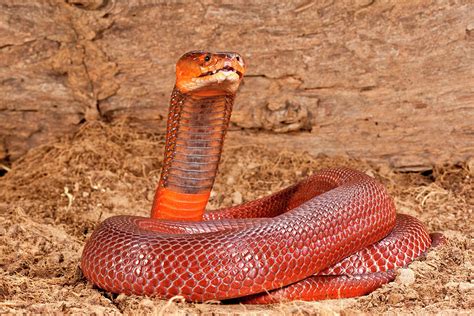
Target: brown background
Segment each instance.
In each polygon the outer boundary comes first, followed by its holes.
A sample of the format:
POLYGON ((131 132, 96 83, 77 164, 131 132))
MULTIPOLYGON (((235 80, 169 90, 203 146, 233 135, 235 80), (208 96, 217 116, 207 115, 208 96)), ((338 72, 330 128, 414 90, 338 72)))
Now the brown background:
POLYGON ((14 1, 0 0, 0 314, 49 314, 61 312, 88 314, 207 314, 323 315, 394 314, 468 314, 474 310, 473 288, 474 260, 472 209, 474 202, 474 5, 459 1, 418 2, 412 1, 296 1, 281 5, 284 1, 173 1, 168 4, 157 1, 96 1, 14 1), (398 279, 366 296, 354 299, 319 302, 292 302, 266 306, 247 306, 236 304, 192 304, 107 293, 92 286, 82 275, 79 264, 84 243, 102 220, 114 215, 148 215, 159 177, 164 140, 164 120, 174 79, 174 64, 182 53, 194 48, 235 50, 243 54, 251 68, 237 100, 233 121, 209 206, 210 210, 250 201, 298 182, 318 169, 344 165, 374 176, 386 186, 399 212, 415 216, 425 224, 429 232, 441 231, 448 241, 399 272, 398 279), (426 170, 432 168, 432 172, 397 172, 381 163, 389 163, 398 170, 426 170), (14 161, 11 173, 6 171, 14 161))
POLYGON ((264 142, 314 154, 344 155, 389 163, 395 168, 407 170, 422 170, 439 163, 464 161, 474 154, 474 6, 467 1, 443 1, 435 3, 428 1, 295 1, 276 3, 272 1, 133 1, 80 0, 27 2, 2 0, 0 6, 0 160, 13 161, 33 147, 74 131, 84 122, 100 119, 110 121, 126 118, 133 124, 162 131, 174 78, 174 64, 181 54, 191 49, 234 50, 244 55, 250 67, 235 106, 231 136, 234 141, 264 142), (260 132, 237 132, 241 128, 251 128, 260 132))

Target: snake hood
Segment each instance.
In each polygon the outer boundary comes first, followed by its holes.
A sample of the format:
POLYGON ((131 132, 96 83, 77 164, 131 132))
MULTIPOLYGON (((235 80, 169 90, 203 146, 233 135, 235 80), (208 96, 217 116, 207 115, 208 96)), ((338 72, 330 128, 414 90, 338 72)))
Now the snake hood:
POLYGON ((220 52, 214 53, 202 51, 192 51, 183 55, 176 64, 176 87, 183 93, 187 93, 191 92, 206 95, 235 94, 244 75, 246 67, 243 59, 239 54, 232 52, 220 52))

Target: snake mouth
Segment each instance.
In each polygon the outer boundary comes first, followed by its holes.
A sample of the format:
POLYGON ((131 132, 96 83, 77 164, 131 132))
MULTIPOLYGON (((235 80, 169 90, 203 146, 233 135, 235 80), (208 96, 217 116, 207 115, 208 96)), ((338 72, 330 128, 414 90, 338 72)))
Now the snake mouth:
POLYGON ((243 77, 243 73, 239 71, 234 68, 229 66, 225 66, 225 67, 211 71, 206 72, 200 75, 199 77, 204 77, 214 75, 220 72, 226 73, 230 72, 234 72, 235 73, 241 78, 243 77))

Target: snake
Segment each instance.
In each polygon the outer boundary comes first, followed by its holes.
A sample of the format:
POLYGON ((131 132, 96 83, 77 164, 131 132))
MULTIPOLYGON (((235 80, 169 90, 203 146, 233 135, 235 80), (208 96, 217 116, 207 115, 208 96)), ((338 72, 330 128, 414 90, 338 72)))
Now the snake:
POLYGON ((414 217, 396 213, 394 201, 384 186, 374 178, 362 172, 343 167, 322 170, 295 184, 270 195, 234 206, 212 211, 206 209, 217 172, 224 141, 237 91, 243 79, 247 66, 242 56, 233 52, 192 51, 183 55, 176 64, 176 81, 170 99, 164 155, 161 174, 153 202, 150 217, 123 215, 109 217, 97 227, 85 244, 80 265, 84 276, 97 287, 109 292, 149 296, 164 299, 180 296, 189 302, 221 301, 263 304, 292 300, 312 300, 359 296, 369 293, 395 278, 397 268, 403 267, 422 255, 441 237, 437 235, 430 235, 422 223, 414 217))

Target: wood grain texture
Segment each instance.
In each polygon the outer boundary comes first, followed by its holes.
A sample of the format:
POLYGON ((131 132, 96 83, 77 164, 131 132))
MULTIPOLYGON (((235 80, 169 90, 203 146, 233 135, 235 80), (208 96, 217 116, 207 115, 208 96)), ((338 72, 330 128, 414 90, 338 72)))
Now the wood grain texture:
MULTIPOLYGON (((439 163, 462 161, 474 155, 474 5, 467 1, 435 2, 421 1, 402 3, 395 1, 293 1, 277 4, 268 0, 251 4, 247 1, 126 1, 86 0, 21 2, 0 1, 0 160, 15 160, 30 148, 75 130, 84 121, 103 119, 112 121, 126 117, 135 124, 160 131, 164 129, 169 97, 174 81, 174 64, 181 54, 191 49, 234 50, 243 54, 249 64, 249 73, 237 99, 232 121, 234 126, 268 131, 257 136, 256 142, 269 141, 272 145, 332 155, 346 155, 378 161, 386 161, 396 168, 407 170, 422 170, 439 163)), ((243 134, 236 132, 234 139, 250 140, 243 134)))

